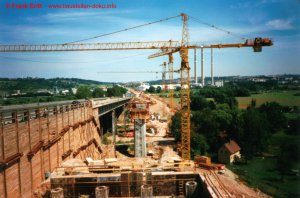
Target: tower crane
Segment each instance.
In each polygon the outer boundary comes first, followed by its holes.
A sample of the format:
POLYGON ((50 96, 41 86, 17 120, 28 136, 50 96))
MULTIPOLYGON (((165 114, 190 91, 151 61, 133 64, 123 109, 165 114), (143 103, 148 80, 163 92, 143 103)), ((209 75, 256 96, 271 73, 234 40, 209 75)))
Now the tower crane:
MULTIPOLYGON (((173 83, 173 74, 174 70, 173 65, 173 55, 171 52, 169 55, 168 53, 168 58, 169 58, 168 62, 169 76, 169 86, 171 86, 173 83)), ((174 87, 171 89, 170 87, 169 91, 169 107, 172 113, 173 111, 174 113, 174 87)))
POLYGON ((165 62, 159 66, 163 67, 162 68, 162 88, 163 96, 166 90, 166 62, 165 62))
MULTIPOLYGON (((61 44, 24 45, 0 45, 0 52, 47 52, 70 51, 95 51, 104 50, 102 51, 111 50, 162 50, 148 58, 152 58, 165 55, 169 55, 169 65, 173 63, 172 53, 180 52, 181 61, 180 68, 181 90, 181 122, 182 146, 181 150, 183 159, 188 160, 190 159, 190 68, 188 60, 188 53, 189 49, 200 48, 221 48, 238 47, 236 48, 245 47, 253 47, 254 51, 257 52, 261 51, 262 46, 270 46, 273 44, 271 40, 266 38, 257 38, 254 40, 248 40, 244 43, 234 44, 218 44, 201 46, 189 44, 188 37, 188 15, 183 13, 177 16, 172 17, 146 24, 133 27, 107 34, 101 35, 104 36, 152 24, 175 18, 180 16, 183 21, 182 34, 182 38, 181 42, 175 41, 164 41, 142 42, 130 42, 108 43, 77 43, 88 39, 85 39, 69 43, 61 44)), ((90 39, 97 38, 101 36, 89 38, 90 39)))
POLYGON ((238 47, 236 48, 245 47, 252 47, 255 52, 261 52, 263 46, 269 46, 273 45, 272 39, 264 38, 255 38, 254 41, 248 39, 245 43, 233 44, 218 44, 201 46, 197 45, 189 45, 188 36, 189 38, 188 31, 188 26, 187 24, 188 20, 188 16, 182 13, 181 15, 183 20, 182 37, 181 46, 174 49, 168 48, 163 49, 159 52, 149 56, 148 58, 155 58, 161 56, 168 55, 169 57, 174 53, 179 52, 181 59, 181 65, 180 69, 181 71, 180 75, 181 83, 181 93, 180 91, 181 97, 181 155, 183 159, 188 160, 190 159, 190 68, 188 60, 188 55, 189 49, 193 49, 200 48, 203 50, 205 48, 227 48, 238 47))

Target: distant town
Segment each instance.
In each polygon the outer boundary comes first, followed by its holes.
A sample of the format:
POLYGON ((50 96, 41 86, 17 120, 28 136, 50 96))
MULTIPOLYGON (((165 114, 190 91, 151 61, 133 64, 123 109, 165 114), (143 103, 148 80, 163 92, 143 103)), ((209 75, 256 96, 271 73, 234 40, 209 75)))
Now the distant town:
MULTIPOLYGON (((67 100, 78 99, 88 97, 100 97, 123 96, 127 91, 116 92, 112 91, 113 87, 133 87, 140 91, 146 91, 151 93, 172 90, 180 91, 180 79, 175 79, 171 85, 167 80, 164 86, 161 80, 145 82, 132 82, 124 83, 102 82, 91 80, 87 80, 72 78, 55 78, 49 79, 25 77, 27 78, 0 78, 0 105, 6 105, 36 102, 47 102, 61 100, 67 100), (80 94, 85 87, 86 89, 84 94, 80 94)), ((195 79, 191 79, 191 88, 212 87, 226 87, 235 84, 239 84, 243 87, 245 83, 253 85, 254 84, 264 86, 271 86, 272 90, 280 89, 281 90, 299 90, 300 84, 300 75, 295 75, 286 74, 282 75, 274 75, 266 76, 262 75, 258 76, 235 76, 217 77, 213 79, 206 77, 203 85, 200 83, 195 83, 195 79)), ((250 88, 250 91, 255 91, 250 88)))

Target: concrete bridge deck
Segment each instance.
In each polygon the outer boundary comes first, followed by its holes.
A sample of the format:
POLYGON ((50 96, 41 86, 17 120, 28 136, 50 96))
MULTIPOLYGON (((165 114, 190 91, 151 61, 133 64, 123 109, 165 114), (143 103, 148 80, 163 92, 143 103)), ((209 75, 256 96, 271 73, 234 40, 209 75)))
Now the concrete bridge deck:
POLYGON ((51 102, 35 103, 16 105, 4 106, 0 106, 0 112, 4 112, 18 110, 30 109, 43 108, 60 106, 73 105, 79 103, 84 103, 90 101, 92 102, 92 106, 93 108, 97 108, 103 106, 109 105, 114 103, 118 103, 125 102, 125 103, 131 99, 132 98, 111 98, 106 97, 102 98, 94 98, 89 100, 83 99, 75 100, 59 101, 51 102))

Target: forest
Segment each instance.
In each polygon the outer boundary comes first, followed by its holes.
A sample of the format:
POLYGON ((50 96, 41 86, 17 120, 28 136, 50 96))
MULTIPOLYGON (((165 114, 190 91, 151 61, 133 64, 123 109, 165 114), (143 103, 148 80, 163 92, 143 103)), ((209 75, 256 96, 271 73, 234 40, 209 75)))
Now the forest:
MULTIPOLYGON (((257 105, 255 100, 252 100, 251 105, 244 109, 239 109, 237 100, 234 96, 242 94, 247 95, 248 90, 239 89, 217 88, 200 89, 192 92, 191 99, 191 154, 193 158, 196 155, 206 155, 211 156, 213 160, 217 160, 217 151, 222 145, 230 140, 234 140, 240 145, 244 163, 256 156, 262 156, 266 154, 276 157, 278 163, 277 170, 284 174, 294 167, 294 165, 300 163, 300 158, 298 154, 300 150, 299 139, 300 141, 300 133, 299 129, 300 121, 299 108, 296 106, 293 107, 283 106, 276 102, 267 102, 259 106, 257 105), (276 140, 280 135, 281 141, 276 140), (206 99, 204 96, 210 97, 206 99)), ((171 130, 177 142, 181 140, 180 123, 180 112, 177 112, 172 118, 171 130)))

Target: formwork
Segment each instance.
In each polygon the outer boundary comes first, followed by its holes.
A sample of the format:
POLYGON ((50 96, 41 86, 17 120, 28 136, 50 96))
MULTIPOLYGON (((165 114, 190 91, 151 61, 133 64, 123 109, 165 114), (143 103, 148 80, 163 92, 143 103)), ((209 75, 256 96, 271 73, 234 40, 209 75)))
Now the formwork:
POLYGON ((52 189, 59 187, 63 188, 65 197, 73 198, 72 197, 88 196, 91 198, 95 198, 95 188, 98 186, 105 186, 109 187, 109 197, 113 198, 137 197, 141 197, 141 186, 145 184, 152 185, 153 189, 153 197, 185 197, 186 194, 185 189, 185 184, 190 181, 194 181, 197 182, 197 187, 192 197, 197 198, 201 197, 203 198, 210 197, 203 187, 203 182, 200 177, 199 173, 187 172, 123 172, 121 173, 94 173, 75 175, 54 176, 50 179, 52 189))
POLYGON ((15 109, 0 111, 0 198, 32 197, 38 187, 45 178, 47 174, 51 172, 64 161, 72 158, 85 159, 87 156, 95 158, 100 157, 99 146, 100 138, 98 134, 98 129, 100 124, 97 118, 98 114, 97 109, 93 109, 87 101, 76 105, 71 104, 59 106, 53 106, 37 107, 30 109, 15 109))

